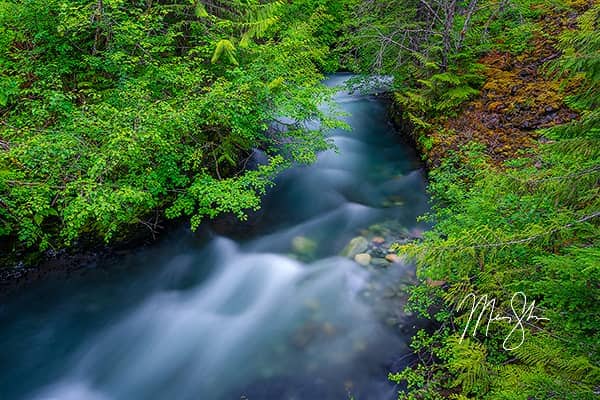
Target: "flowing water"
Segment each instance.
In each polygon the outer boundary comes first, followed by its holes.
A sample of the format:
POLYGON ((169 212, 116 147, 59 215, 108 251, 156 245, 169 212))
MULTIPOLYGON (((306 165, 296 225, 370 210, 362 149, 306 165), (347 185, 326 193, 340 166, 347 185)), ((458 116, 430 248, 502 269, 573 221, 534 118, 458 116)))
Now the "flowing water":
MULTIPOLYGON (((150 248, 85 270, 68 280, 49 279, 30 287, 0 306, 0 399, 56 399, 60 400, 149 399, 205 400, 239 399, 259 400, 272 399, 395 399, 397 389, 386 379, 389 370, 397 367, 398 356, 407 352, 407 335, 385 321, 392 314, 403 314, 393 296, 378 296, 397 287, 397 282, 412 273, 412 266, 399 264, 386 268, 364 267, 337 255, 347 242, 372 225, 417 228, 416 217, 426 211, 425 181, 418 161, 409 146, 401 143, 388 121, 385 104, 375 98, 340 92, 334 100, 350 115, 346 118, 353 130, 330 133, 339 150, 321 153, 316 164, 292 168, 278 178, 276 187, 266 197, 262 211, 254 219, 254 230, 241 239, 222 237, 205 228, 194 234, 182 228, 150 248)), ((341 75, 330 78, 328 85, 339 85, 348 77, 341 75)))

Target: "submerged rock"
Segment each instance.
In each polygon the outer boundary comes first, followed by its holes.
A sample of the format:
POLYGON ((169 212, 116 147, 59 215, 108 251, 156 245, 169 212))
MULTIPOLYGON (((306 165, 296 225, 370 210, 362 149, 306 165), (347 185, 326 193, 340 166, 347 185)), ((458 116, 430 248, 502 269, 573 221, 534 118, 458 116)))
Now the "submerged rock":
POLYGON ((388 267, 390 264, 390 262, 383 258, 374 258, 371 260, 371 264, 376 267, 388 267))
POLYGON ((319 325, 311 321, 309 321, 302 326, 294 333, 291 339, 292 344, 298 349, 304 348, 315 338, 319 331, 319 325))
POLYGON ((309 256, 313 255, 317 247, 316 242, 306 237, 302 236, 295 236, 292 241, 292 248, 294 252, 300 255, 309 256))
POLYGON ((356 340, 355 340, 352 347, 353 347, 353 351, 358 353, 367 350, 367 348, 368 346, 366 341, 362 339, 358 339, 356 340))
POLYGON ((400 207, 405 205, 405 203, 404 202, 399 200, 395 201, 388 200, 384 200, 381 204, 382 208, 400 207))
POLYGON ((360 253, 355 256, 354 259, 357 263, 363 266, 368 266, 370 263, 372 258, 369 254, 365 253, 360 253))
POLYGON ((354 258, 358 254, 363 253, 369 248, 369 243, 366 238, 360 236, 352 239, 348 244, 342 251, 340 255, 345 257, 354 258))
POLYGON ((304 303, 305 307, 314 312, 319 311, 321 307, 321 305, 318 299, 308 299, 304 301, 304 303))
POLYGON ((372 225, 367 229, 371 234, 379 237, 383 237, 387 242, 391 241, 395 241, 406 238, 410 237, 410 233, 399 221, 395 220, 388 220, 372 225))
POLYGON ((387 251, 385 248, 375 247, 370 253, 373 257, 382 258, 383 258, 387 255, 387 251))
POLYGON ((334 325, 333 324, 329 322, 325 322, 322 327, 323 331, 326 335, 331 336, 335 334, 336 333, 336 329, 334 325))

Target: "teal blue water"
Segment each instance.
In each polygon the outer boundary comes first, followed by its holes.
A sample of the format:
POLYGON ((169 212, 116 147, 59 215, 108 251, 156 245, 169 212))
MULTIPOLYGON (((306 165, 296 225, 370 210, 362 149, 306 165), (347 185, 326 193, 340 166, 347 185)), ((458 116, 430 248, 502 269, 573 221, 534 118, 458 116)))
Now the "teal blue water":
MULTIPOLYGON (((0 306, 0 399, 118 400, 187 399, 311 400, 320 399, 395 399, 397 390, 386 378, 395 358, 407 351, 407 338, 381 320, 368 293, 374 282, 392 285, 413 267, 399 264, 377 274, 337 255, 349 240, 374 223, 392 220, 410 230, 417 228, 416 217, 427 210, 424 173, 413 151, 399 140, 389 122, 385 104, 376 98, 341 92, 335 97, 353 131, 332 131, 331 136, 339 151, 324 151, 314 165, 296 167, 279 176, 276 187, 266 196, 263 209, 253 219, 254 232, 239 239, 220 236, 205 228, 194 234, 183 228, 172 233, 154 246, 85 270, 68 280, 52 279, 33 285, 0 306), (299 243, 313 243, 312 249, 299 251, 299 243)), ((340 75, 330 78, 328 85, 341 85, 348 76, 340 75)))

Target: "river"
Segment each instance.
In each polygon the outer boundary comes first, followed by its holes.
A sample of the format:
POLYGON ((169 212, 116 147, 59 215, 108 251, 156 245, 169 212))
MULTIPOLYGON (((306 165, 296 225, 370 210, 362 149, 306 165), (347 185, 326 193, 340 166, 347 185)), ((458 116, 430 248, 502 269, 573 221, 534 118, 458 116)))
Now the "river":
MULTIPOLYGON (((418 232, 423 228, 415 220, 427 210, 426 184, 422 168, 412 148, 402 142, 389 123, 384 102, 376 98, 341 91, 335 98, 353 131, 334 131, 330 133, 339 151, 321 152, 316 163, 289 169, 278 177, 276 186, 266 195, 261 212, 254 216, 252 232, 235 238, 222 237, 205 227, 194 233, 182 228, 172 232, 152 247, 84 269, 68 280, 53 278, 29 286, 0 305, 0 399, 117 400, 189 399, 210 400, 233 399, 263 400, 396 399, 397 388, 387 381, 388 370, 400 368, 410 334, 402 328, 402 296, 397 293, 400 284, 414 275, 414 266, 400 262, 389 266, 382 263, 388 243, 401 232, 418 232), (381 265, 362 266, 338 254, 352 238, 364 234, 381 265)), ((348 76, 335 75, 326 84, 341 85, 348 76)))

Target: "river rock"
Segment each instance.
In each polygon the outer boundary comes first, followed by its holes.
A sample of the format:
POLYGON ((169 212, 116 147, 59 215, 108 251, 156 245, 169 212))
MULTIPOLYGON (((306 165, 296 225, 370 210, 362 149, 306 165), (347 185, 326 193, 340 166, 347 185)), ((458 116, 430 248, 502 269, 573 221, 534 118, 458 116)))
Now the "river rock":
POLYGON ((380 236, 377 236, 372 239, 372 242, 377 245, 383 244, 385 242, 385 238, 384 238, 380 236))
POLYGON ((381 206, 385 208, 397 207, 404 206, 405 204, 403 201, 399 200, 394 201, 392 200, 386 200, 382 202, 381 206))
POLYGON ((313 322, 307 322, 298 330, 294 334, 292 338, 292 344, 298 348, 304 348, 314 339, 317 334, 319 330, 319 326, 313 322))
POLYGON ((371 263, 370 261, 371 265, 372 265, 376 267, 388 267, 390 264, 391 263, 387 260, 383 258, 372 258, 371 263))
POLYGON ((312 255, 316 249, 317 245, 316 245, 315 241, 303 236, 295 236, 292 241, 292 248, 294 252, 303 255, 312 255))
POLYGON ((370 251, 371 256, 374 257, 379 258, 383 258, 387 255, 387 251, 383 248, 379 247, 377 247, 370 251))
POLYGON ((306 299, 304 303, 305 306, 310 310, 314 312, 316 312, 320 310, 321 306, 320 302, 316 299, 306 299))
POLYGON ((368 249, 369 243, 366 238, 360 236, 352 239, 348 244, 342 251, 340 255, 345 257, 354 258, 358 254, 365 252, 368 249))
POLYGON ((385 260, 386 260, 391 263, 401 263, 403 258, 394 253, 392 253, 385 256, 385 260))
POLYGON ((362 253, 355 255, 354 260, 359 264, 363 266, 368 266, 370 263, 372 258, 369 254, 365 253, 362 253))

